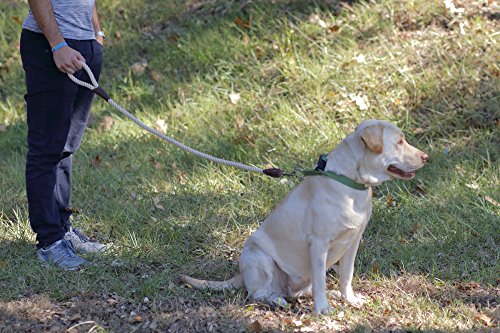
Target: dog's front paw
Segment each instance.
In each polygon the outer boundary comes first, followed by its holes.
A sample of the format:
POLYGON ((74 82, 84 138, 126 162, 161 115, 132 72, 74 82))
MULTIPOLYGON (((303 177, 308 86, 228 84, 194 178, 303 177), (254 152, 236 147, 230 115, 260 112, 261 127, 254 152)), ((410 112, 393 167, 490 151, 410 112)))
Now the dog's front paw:
POLYGON ((329 315, 334 313, 334 308, 330 306, 327 304, 323 305, 315 305, 314 310, 316 314, 321 315, 329 315))
POLYGON ((366 303, 367 300, 366 297, 360 294, 351 294, 343 296, 344 300, 349 304, 353 306, 359 307, 366 303))

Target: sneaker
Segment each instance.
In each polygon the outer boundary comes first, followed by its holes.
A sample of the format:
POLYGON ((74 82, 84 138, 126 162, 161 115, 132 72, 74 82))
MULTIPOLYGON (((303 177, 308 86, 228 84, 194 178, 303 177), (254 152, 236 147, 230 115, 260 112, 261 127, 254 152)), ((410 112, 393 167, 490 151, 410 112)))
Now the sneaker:
POLYGON ((70 226, 64 237, 64 239, 70 242, 76 251, 83 254, 92 253, 100 253, 106 251, 106 246, 96 241, 91 240, 89 237, 84 234, 79 230, 70 226))
POLYGON ((75 270, 81 267, 89 264, 89 262, 82 258, 76 255, 75 251, 70 242, 64 239, 55 242, 51 245, 46 248, 41 248, 37 250, 39 260, 46 264, 53 264, 63 269, 68 270, 75 270))

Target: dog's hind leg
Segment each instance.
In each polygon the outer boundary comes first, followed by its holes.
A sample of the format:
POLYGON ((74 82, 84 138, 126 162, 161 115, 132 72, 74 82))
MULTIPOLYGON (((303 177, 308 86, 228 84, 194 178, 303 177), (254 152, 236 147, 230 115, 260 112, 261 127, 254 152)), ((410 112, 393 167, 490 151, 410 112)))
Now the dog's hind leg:
POLYGON ((243 278, 244 285, 248 292, 249 297, 257 301, 269 304, 275 306, 287 307, 288 305, 285 299, 282 286, 283 282, 283 272, 281 272, 271 257, 255 245, 245 245, 240 258, 240 272, 243 278))

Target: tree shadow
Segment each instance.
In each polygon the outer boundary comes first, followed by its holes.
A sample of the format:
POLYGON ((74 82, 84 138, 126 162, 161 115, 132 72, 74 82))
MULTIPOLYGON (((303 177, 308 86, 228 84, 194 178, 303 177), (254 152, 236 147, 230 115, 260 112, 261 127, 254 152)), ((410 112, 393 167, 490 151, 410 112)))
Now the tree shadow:
MULTIPOLYGON (((90 298, 84 300, 72 314, 79 314, 82 321, 106 312, 108 327, 122 327, 123 320, 120 316, 130 317, 130 307, 120 309, 129 302, 119 297, 143 298, 137 295, 150 290, 163 296, 164 314, 158 327, 174 331, 193 330, 192 321, 182 317, 195 305, 195 310, 187 313, 206 327, 213 316, 200 309, 208 297, 213 299, 207 303, 223 307, 227 303, 224 298, 197 294, 191 290, 174 289, 170 291, 153 280, 149 287, 142 279, 143 274, 157 275, 162 284, 176 283, 175 276, 179 273, 195 274, 203 278, 219 279, 229 276, 237 269, 237 259, 244 236, 268 213, 258 208, 253 215, 238 207, 236 215, 219 214, 213 206, 229 206, 233 204, 231 197, 240 194, 235 192, 220 194, 215 190, 204 194, 177 190, 176 194, 159 191, 164 209, 154 208, 152 197, 134 198, 129 195, 140 188, 164 181, 165 175, 149 171, 149 179, 131 172, 106 179, 111 173, 111 167, 104 165, 129 150, 147 146, 155 162, 168 166, 161 171, 177 174, 184 173, 184 178, 191 178, 213 166, 186 154, 158 156, 157 151, 165 148, 163 142, 145 136, 108 143, 87 144, 82 152, 92 157, 99 154, 103 160, 101 167, 84 171, 86 175, 98 178, 78 197, 85 203, 82 214, 107 221, 101 226, 109 241, 124 236, 130 231, 139 237, 139 244, 146 243, 146 249, 138 256, 136 247, 124 250, 125 256, 104 258, 102 270, 89 272, 85 278, 91 289, 97 287, 106 291, 106 303, 90 298), (223 235, 229 229, 240 237, 240 243, 228 245, 223 235), (140 214, 148 204, 156 211, 149 216, 140 214), (111 201, 114 209, 106 211, 100 201, 111 201), (136 294, 130 292, 139 284, 147 285, 136 294), (127 261, 123 266, 111 266, 114 260, 127 261), (198 297, 199 304, 185 298, 198 297), (243 228, 240 234, 232 229, 243 228), (115 210, 122 213, 113 217, 115 210), (179 295, 184 298, 184 303, 179 301, 179 295), (115 180, 117 185, 108 185, 115 180)), ((490 234, 476 234, 463 225, 454 227, 468 229, 464 237, 418 240, 419 227, 403 223, 410 213, 404 213, 404 204, 385 214, 376 212, 366 234, 365 244, 360 251, 362 258, 357 263, 361 276, 371 276, 373 255, 379 256, 380 275, 390 277, 394 271, 435 276, 452 285, 472 279, 471 275, 460 278, 462 272, 472 267, 473 273, 491 267, 491 256, 497 253, 498 238, 492 225, 490 234), (457 253, 465 251, 484 255, 466 257, 462 266, 450 267, 446 263, 457 253), (389 224, 401 219, 396 233, 387 223, 375 224, 383 217, 389 224), (383 244, 371 245, 376 237, 383 239, 383 244), (412 258, 415 252, 423 255, 412 258)), ((153 38, 144 44, 141 37, 130 39, 126 36, 107 50, 107 55, 116 61, 104 69, 103 85, 121 98, 122 77, 126 77, 129 65, 147 55, 148 48, 165 43, 168 65, 162 74, 176 79, 164 90, 173 96, 171 103, 181 103, 182 97, 177 89, 179 85, 188 85, 195 76, 203 77, 213 73, 214 61, 218 55, 230 60, 235 55, 216 53, 201 60, 176 47, 189 35, 201 34, 190 38, 201 38, 229 25, 238 33, 252 35, 252 29, 239 27, 234 21, 238 16, 244 21, 265 2, 253 2, 241 8, 241 2, 232 2, 226 10, 226 1, 208 1, 200 3, 181 15, 159 25, 159 30, 146 28, 144 36, 153 38), (143 44, 131 57, 121 57, 122 48, 143 44), (184 26, 184 16, 200 17, 198 26, 184 26)), ((425 100, 409 111, 411 117, 424 131, 409 136, 422 145, 430 140, 447 139, 454 133, 444 132, 442 128, 453 128, 461 133, 472 129, 482 136, 481 140, 461 141, 444 155, 440 149, 430 153, 435 173, 423 171, 420 177, 427 187, 446 186, 446 177, 436 180, 434 175, 445 175, 459 163, 462 155, 489 156, 490 163, 498 162, 498 137, 488 135, 498 121, 498 85, 484 79, 475 92, 453 89, 429 93, 425 100), (459 104, 464 93, 472 104, 459 104), (449 109, 462 111, 450 113, 449 109)), ((203 139, 191 139, 186 142, 216 155, 261 165, 269 146, 258 151, 237 132, 222 135, 208 132, 203 139)), ((337 14, 344 2, 276 1, 263 20, 283 16, 295 23, 320 9, 337 14)), ((11 167, 4 162, 24 158, 26 125, 15 123, 7 127, 0 137, 0 170, 11 167)), ((479 213, 485 212, 463 204, 463 197, 457 196, 438 202, 421 201, 421 206, 410 214, 442 216, 450 205, 479 213)), ((390 185, 380 191, 398 197, 410 189, 418 200, 422 194, 417 189, 420 185, 416 179, 406 186, 390 185)), ((276 205, 284 193, 283 189, 263 189, 270 184, 256 176, 250 176, 249 182, 259 182, 254 188, 265 191, 276 205)), ((151 93, 132 97, 131 105, 146 108, 166 102, 151 101, 151 93)), ((31 244, 14 242, 1 247, 18 249, 20 254, 32 253, 31 244)), ((468 299, 450 292, 449 302, 459 299, 481 305, 485 297, 476 295, 468 299)), ((28 320, 28 325, 38 325, 35 321, 10 311, 0 314, 13 321, 28 320)), ((138 168, 152 169, 153 161, 138 161, 138 168)), ((451 215, 472 225, 471 215, 451 215)), ((369 39, 377 31, 364 31, 364 36, 369 39)), ((137 79, 159 84, 149 76, 137 79)), ((72 292, 66 289, 59 297, 67 298, 72 292)), ((251 196, 260 196, 250 191, 244 194, 251 202, 251 196)), ((364 331, 364 325, 358 325, 352 332, 364 331)), ((2 199, 2 205, 10 209, 10 201, 2 199)), ((165 62, 158 61, 149 68, 155 69, 165 62)), ((8 285, 16 283, 15 276, 10 276, 8 285)), ((483 220, 494 221, 495 217, 487 215, 483 220)), ((145 322, 135 324, 141 332, 145 322)), ((237 306, 242 306, 244 301, 236 300, 237 306)), ((170 182, 183 180, 169 177, 170 182)))

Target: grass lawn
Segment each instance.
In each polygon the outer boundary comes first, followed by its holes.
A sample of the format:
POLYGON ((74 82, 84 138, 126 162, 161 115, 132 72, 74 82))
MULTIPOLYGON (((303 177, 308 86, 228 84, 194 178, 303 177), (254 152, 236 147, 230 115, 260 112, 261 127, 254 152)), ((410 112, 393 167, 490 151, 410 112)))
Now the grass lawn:
MULTIPOLYGON (((335 314, 324 318, 313 315, 311 298, 295 299, 290 309, 274 309, 250 301, 244 291, 221 293, 196 291, 178 282, 179 273, 210 279, 230 278, 237 270, 237 261, 244 241, 299 180, 293 177, 277 180, 201 160, 150 135, 100 100, 94 103, 92 119, 74 163, 73 224, 113 247, 102 258, 91 258, 96 265, 79 272, 64 273, 54 268, 42 268, 36 258, 34 235, 29 227, 24 178, 27 130, 24 107, 24 77, 19 54, 20 25, 27 12, 26 1, 3 0, 0 4, 0 332, 317 332, 495 332, 500 319, 499 255, 500 229, 499 155, 500 151, 500 5, 497 0, 455 1, 453 8, 438 0, 315 1, 121 0, 98 0, 102 25, 108 36, 101 84, 114 99, 146 123, 191 146, 213 155, 261 167, 273 165, 290 171, 297 167, 313 167, 319 155, 330 150, 362 120, 372 118, 388 119, 402 128, 411 143, 429 154, 430 161, 411 182, 392 181, 375 189, 374 212, 357 255, 354 288, 368 297, 369 303, 358 310, 332 298, 335 314)), ((328 288, 337 288, 337 275, 328 271, 328 288)))

